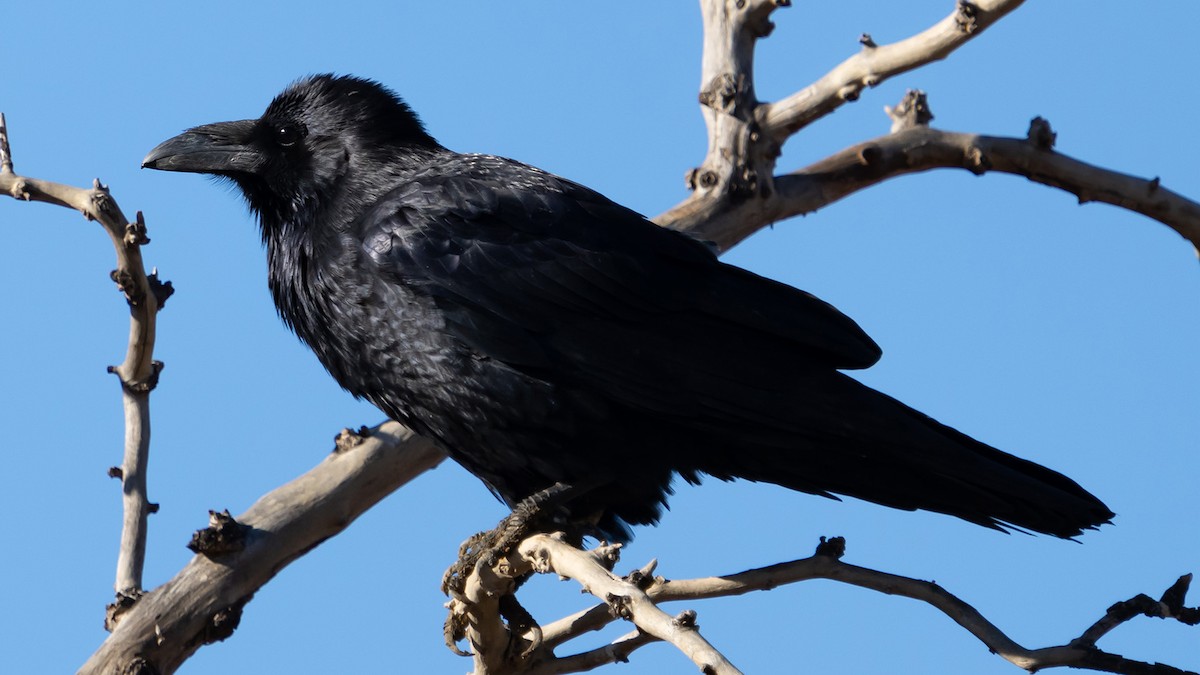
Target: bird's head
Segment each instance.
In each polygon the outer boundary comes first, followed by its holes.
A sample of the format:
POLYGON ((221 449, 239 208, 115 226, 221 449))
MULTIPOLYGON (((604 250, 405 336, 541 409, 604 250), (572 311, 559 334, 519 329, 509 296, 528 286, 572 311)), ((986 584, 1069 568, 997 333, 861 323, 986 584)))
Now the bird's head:
POLYGON ((267 228, 271 223, 297 219, 327 204, 335 195, 373 192, 371 185, 345 185, 346 176, 379 177, 381 166, 390 171, 411 170, 421 157, 440 148, 409 107, 396 95, 373 80, 325 74, 298 80, 276 97, 258 119, 214 123, 195 127, 156 146, 141 162, 144 168, 209 174, 234 180, 267 228), (360 165, 362 171, 350 171, 360 165))

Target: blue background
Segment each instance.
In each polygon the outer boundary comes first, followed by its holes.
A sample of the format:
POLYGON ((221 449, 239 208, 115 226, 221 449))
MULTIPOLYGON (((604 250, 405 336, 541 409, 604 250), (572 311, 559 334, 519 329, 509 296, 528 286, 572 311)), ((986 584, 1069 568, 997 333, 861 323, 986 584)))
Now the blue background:
MULTIPOLYGON (((146 585, 165 582, 191 557, 184 544, 212 508, 240 512, 265 492, 318 463, 341 427, 377 423, 381 414, 344 394, 279 322, 267 294, 259 234, 237 196, 199 177, 138 171, 139 159, 155 144, 193 124, 257 116, 276 92, 299 75, 329 71, 375 77, 403 94, 442 142, 452 148, 511 156, 580 181, 646 214, 659 214, 686 196, 683 175, 703 159, 706 138, 697 103, 701 21, 695 2, 210 2, 201 3, 9 3, 0 42, 0 109, 7 113, 18 173, 82 186, 99 175, 128 214, 145 211, 153 242, 143 253, 179 289, 161 316, 157 355, 167 366, 155 395, 151 495, 163 508, 152 520, 146 585)), ((641 530, 620 569, 660 558, 660 573, 674 579, 729 572, 808 555, 822 533, 849 537, 849 562, 939 581, 1029 647, 1064 644, 1121 598, 1162 591, 1182 573, 1200 570, 1197 530, 1200 275, 1193 247, 1159 222, 1009 176, 940 171, 894 180, 802 219, 783 222, 734 249, 725 259, 816 293, 858 320, 885 349, 885 358, 861 379, 987 442, 1066 472, 1107 501, 1119 514, 1116 524, 1072 542, 991 532, 950 518, 812 498, 769 486, 715 483, 681 489, 661 527, 641 530)), ((60 208, 0 199, 0 235, 5 237, 0 426, 6 444, 5 484, 0 501, 8 522, 0 563, 9 602, 0 619, 0 672, 70 673, 103 641, 103 606, 110 600, 120 518, 119 485, 103 472, 120 461, 122 422, 118 384, 103 368, 123 359, 128 323, 124 302, 107 278, 114 256, 101 229, 60 208)), ((795 169, 888 129, 883 110, 911 87, 927 90, 938 128, 1021 137, 1035 114, 1051 120, 1064 153, 1198 197, 1194 32, 1200 13, 1192 3, 1031 2, 946 60, 892 79, 789 142, 779 169, 795 169)), ((474 478, 449 462, 388 499, 348 529, 284 571, 252 600, 233 639, 201 649, 181 673, 466 672, 470 665, 441 647, 442 601, 437 582, 464 537, 497 521, 505 511, 474 478)), ((748 597, 692 604, 705 635, 746 672, 1019 673, 929 606, 827 582, 811 582, 748 597)), ((886 44, 922 30, 950 12, 950 1, 802 3, 774 15, 779 28, 758 49, 757 88, 764 101, 798 90, 856 51, 860 32, 886 44)), ((1142 619, 1120 628, 1100 645, 1130 657, 1199 669, 1196 629, 1142 619)), ((589 603, 571 587, 540 578, 526 595, 534 615, 546 620, 589 603)), ((670 648, 655 644, 614 672, 693 672, 693 666, 670 648)))

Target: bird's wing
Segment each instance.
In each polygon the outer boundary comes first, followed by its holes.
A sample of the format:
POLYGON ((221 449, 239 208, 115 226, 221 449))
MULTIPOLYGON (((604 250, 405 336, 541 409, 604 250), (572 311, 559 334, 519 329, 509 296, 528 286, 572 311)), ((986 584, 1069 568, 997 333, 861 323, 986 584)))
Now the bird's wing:
POLYGON ((879 348, 851 319, 812 295, 722 263, 704 245, 681 234, 665 230, 588 189, 516 163, 483 155, 458 160, 466 165, 421 173, 382 199, 358 224, 364 247, 383 275, 435 297, 451 332, 482 355, 528 371, 553 369, 556 378, 579 378, 630 401, 661 405, 666 393, 729 391, 785 379, 790 368, 865 368, 879 359, 879 348))

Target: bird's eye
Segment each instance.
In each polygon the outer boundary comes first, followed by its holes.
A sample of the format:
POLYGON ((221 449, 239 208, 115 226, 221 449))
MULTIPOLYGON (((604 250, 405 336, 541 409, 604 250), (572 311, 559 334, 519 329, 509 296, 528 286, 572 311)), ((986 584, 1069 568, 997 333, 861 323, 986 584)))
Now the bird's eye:
POLYGON ((281 147, 291 147, 304 137, 306 131, 303 125, 292 123, 285 123, 275 128, 274 133, 275 140, 281 147))

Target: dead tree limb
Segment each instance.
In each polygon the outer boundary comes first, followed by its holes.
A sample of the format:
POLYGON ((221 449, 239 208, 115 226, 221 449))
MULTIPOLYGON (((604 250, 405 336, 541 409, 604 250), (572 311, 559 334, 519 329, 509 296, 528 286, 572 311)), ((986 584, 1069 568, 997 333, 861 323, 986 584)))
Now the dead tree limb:
MULTIPOLYGON (((1192 575, 1183 575, 1157 601, 1143 594, 1113 605, 1100 620, 1063 645, 1032 649, 1021 646, 969 604, 937 584, 841 562, 846 543, 842 538, 822 539, 815 556, 724 576, 672 581, 652 576, 655 562, 620 580, 598 561, 612 554, 604 550, 571 552, 572 547, 555 538, 537 534, 522 542, 508 559, 494 569, 481 571, 492 594, 512 591, 493 582, 532 571, 556 574, 576 580, 586 591, 600 598, 602 603, 541 627, 542 651, 525 661, 511 657, 499 667, 476 669, 474 675, 513 673, 545 675, 578 672, 625 660, 637 648, 655 640, 671 641, 703 669, 707 662, 676 636, 640 622, 630 607, 635 601, 639 606, 733 596, 816 579, 828 579, 888 594, 911 598, 933 606, 972 634, 995 654, 1030 672, 1057 666, 1130 675, 1198 675, 1169 665, 1138 661, 1098 649, 1096 642, 1116 627, 1139 616, 1172 619, 1188 625, 1200 625, 1200 609, 1183 605, 1192 575), (552 649, 586 633, 600 629, 619 618, 632 621, 639 631, 619 638, 607 646, 557 658, 552 649)), ((673 627, 693 625, 695 613, 688 611, 673 619, 673 627)), ((521 637, 504 635, 500 642, 480 646, 486 649, 507 646, 509 640, 521 641, 521 637)), ((461 611, 474 612, 481 608, 462 606, 461 611)), ((643 609, 641 616, 656 616, 643 609)), ((719 665, 710 672, 724 672, 719 665)), ((502 623, 498 615, 490 619, 502 623)))
POLYGON ((623 658, 636 647, 657 640, 673 644, 704 673, 716 675, 740 675, 740 671, 699 633, 695 612, 688 610, 673 617, 662 611, 634 577, 620 578, 610 571, 619 556, 619 545, 602 545, 588 552, 564 542, 561 535, 538 534, 526 538, 503 560, 493 566, 481 565, 469 576, 464 597, 449 602, 452 613, 459 613, 467 627, 466 635, 475 659, 474 675, 497 675, 501 673, 525 673, 532 665, 540 672, 579 672, 568 668, 590 669, 623 658), (541 641, 514 633, 502 621, 500 607, 507 598, 513 598, 518 579, 534 572, 576 580, 584 590, 600 599, 608 617, 625 619, 637 626, 638 634, 624 637, 606 648, 576 655, 567 663, 539 649, 541 641))
POLYGON ((578 581, 587 592, 603 600, 614 614, 633 623, 642 632, 673 645, 688 657, 702 672, 717 675, 732 675, 740 673, 724 656, 700 635, 695 612, 688 610, 673 617, 662 611, 645 591, 629 580, 615 576, 609 568, 615 559, 607 566, 599 562, 611 555, 606 553, 598 557, 579 550, 556 537, 545 535, 536 535, 521 542, 517 553, 539 573, 550 573, 578 581))
POLYGON ((776 9, 790 4, 789 0, 701 0, 704 28, 700 99, 708 133, 708 150, 703 164, 686 175, 691 196, 655 219, 659 224, 690 232, 716 243, 723 251, 746 235, 733 239, 721 233, 727 230, 752 232, 773 222, 764 208, 774 190, 773 179, 777 159, 786 138, 846 103, 857 99, 863 89, 946 56, 1021 5, 1024 0, 959 0, 951 14, 922 33, 889 45, 879 46, 864 34, 862 50, 807 87, 776 102, 759 102, 755 95, 753 64, 756 41, 769 35, 774 27, 769 18, 776 9))
POLYGON ((133 223, 128 220, 103 184, 98 179, 87 189, 21 176, 15 173, 5 117, 0 112, 0 192, 17 199, 55 204, 79 211, 86 219, 100 223, 110 238, 116 251, 117 267, 110 276, 126 297, 130 311, 130 329, 127 352, 123 364, 108 368, 121 382, 125 422, 125 441, 122 466, 109 472, 122 480, 124 515, 121 542, 114 587, 117 594, 116 609, 122 605, 122 598, 134 598, 141 592, 147 533, 147 518, 154 508, 148 498, 146 470, 149 456, 150 428, 149 395, 156 384, 163 363, 153 360, 157 313, 172 291, 170 283, 159 282, 156 273, 146 274, 140 247, 149 242, 143 217, 140 211, 133 223))
POLYGON ((364 433, 344 433, 338 444, 339 449, 307 473, 263 496, 244 513, 237 516, 232 527, 240 532, 240 543, 219 553, 197 555, 170 581, 148 592, 123 616, 113 632, 80 670, 80 674, 95 675, 130 672, 172 674, 200 646, 227 638, 236 627, 243 607, 257 591, 289 563, 342 530, 373 505, 420 474, 438 464, 445 457, 440 449, 397 423, 388 422, 364 433))
POLYGON ((790 136, 847 103, 857 100, 864 89, 875 86, 892 77, 905 73, 946 57, 1021 5, 1025 0, 958 0, 950 14, 925 31, 891 44, 876 45, 867 34, 860 38, 861 50, 847 59, 809 86, 776 102, 764 104, 755 112, 763 130, 780 144, 790 136))
MULTIPOLYGON (((775 178, 777 191, 769 208, 770 219, 778 220, 815 211, 863 189, 895 177, 942 168, 958 168, 980 175, 992 171, 1023 176, 1034 182, 1063 190, 1077 196, 1079 203, 1102 202, 1133 211, 1166 224, 1200 249, 1200 204, 1162 186, 1159 178, 1142 178, 1099 167, 1058 152, 1034 137, 1020 138, 943 131, 918 125, 851 146, 796 172, 775 178)), ((1049 130, 1049 126, 1038 117, 1032 127, 1049 130)), ((724 241, 731 245, 737 233, 728 232, 724 241)))
POLYGON ((847 195, 891 177, 938 168, 963 168, 978 174, 994 171, 1026 176, 1029 180, 1074 193, 1081 203, 1100 201, 1134 211, 1166 224, 1200 248, 1200 204, 1162 187, 1158 178, 1142 179, 1099 167, 1055 152, 1049 125, 1036 118, 1028 139, 933 131, 926 126, 931 116, 920 98, 886 110, 893 119, 893 133, 852 147, 791 174, 776 175, 776 163, 783 143, 794 134, 884 80, 945 57, 1022 4, 1022 0, 959 1, 954 11, 929 29, 893 44, 878 45, 865 33, 860 40, 863 49, 807 87, 776 102, 759 102, 754 95, 753 58, 757 40, 771 34, 770 13, 789 3, 778 0, 702 0, 705 34, 700 98, 708 131, 708 152, 703 164, 687 174, 692 195, 654 220, 661 225, 687 231, 725 251, 758 230, 789 217, 812 212, 847 195))

